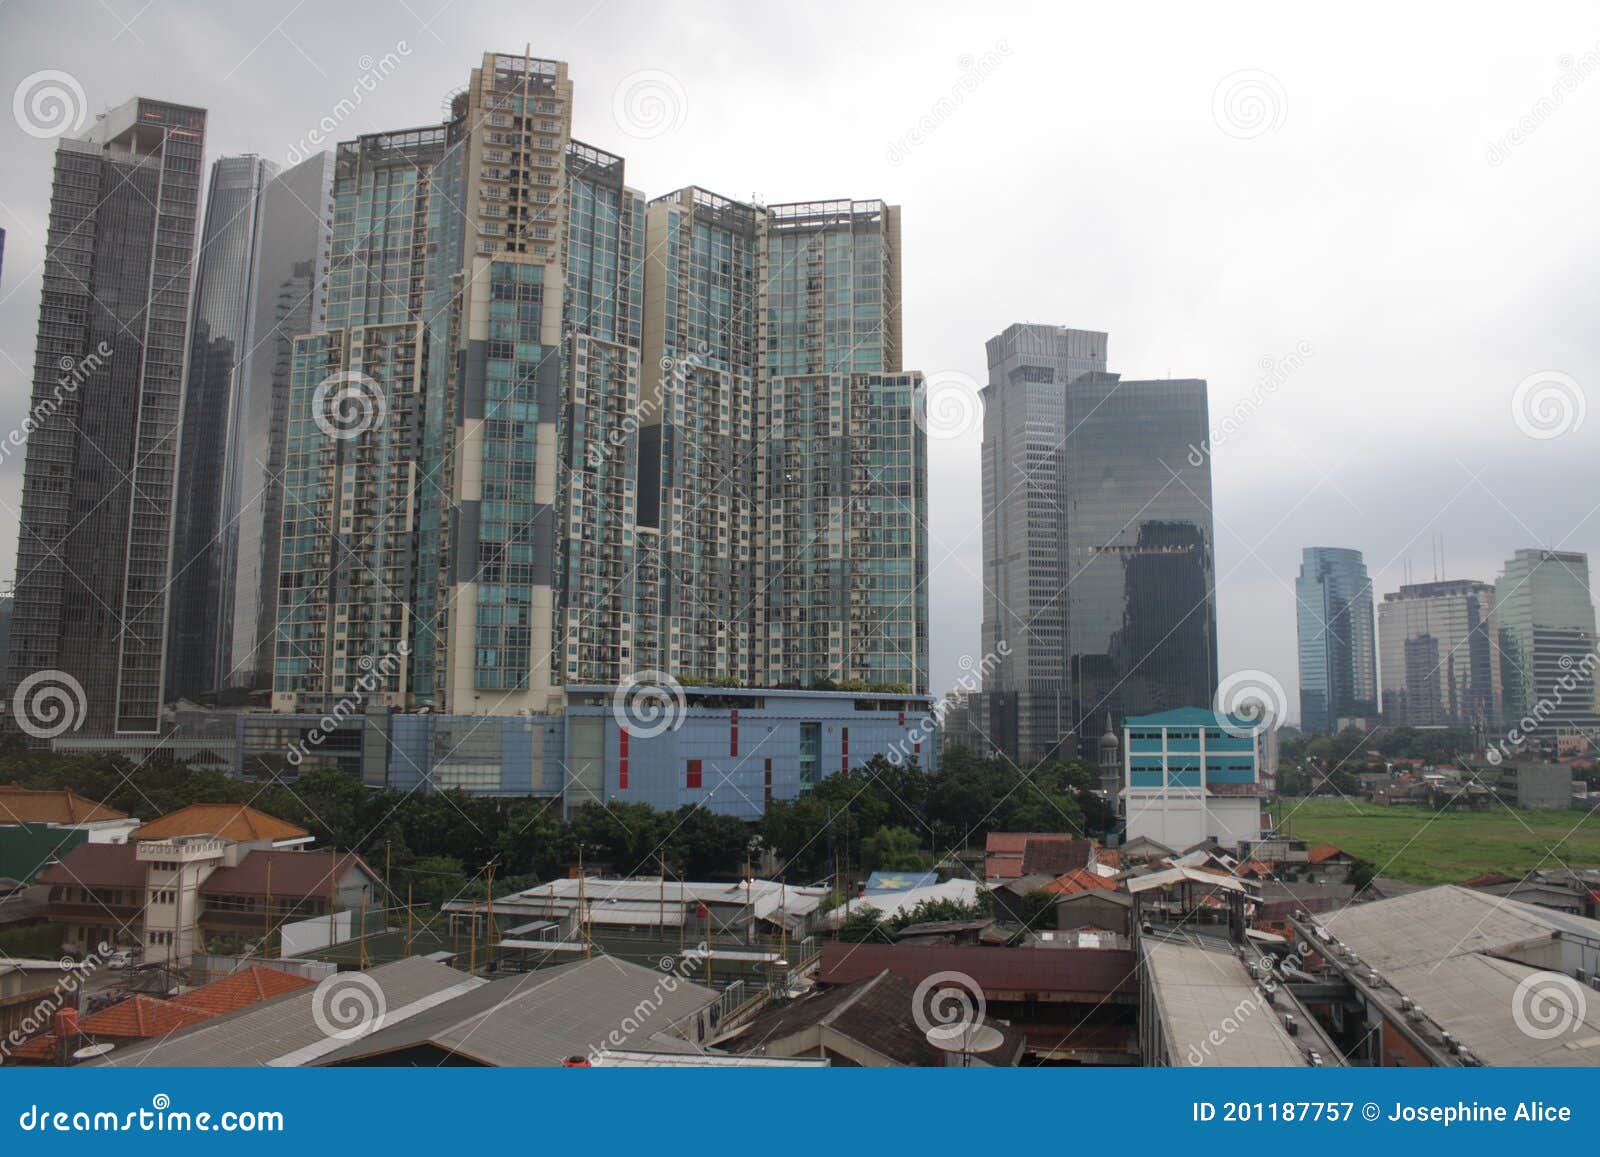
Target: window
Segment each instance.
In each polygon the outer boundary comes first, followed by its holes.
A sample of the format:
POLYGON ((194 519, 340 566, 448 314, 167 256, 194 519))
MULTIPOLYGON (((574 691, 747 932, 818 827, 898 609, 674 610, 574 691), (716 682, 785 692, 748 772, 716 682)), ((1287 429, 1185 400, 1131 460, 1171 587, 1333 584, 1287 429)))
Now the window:
POLYGON ((686 789, 700 789, 702 785, 702 761, 698 759, 689 759, 687 762, 686 789))

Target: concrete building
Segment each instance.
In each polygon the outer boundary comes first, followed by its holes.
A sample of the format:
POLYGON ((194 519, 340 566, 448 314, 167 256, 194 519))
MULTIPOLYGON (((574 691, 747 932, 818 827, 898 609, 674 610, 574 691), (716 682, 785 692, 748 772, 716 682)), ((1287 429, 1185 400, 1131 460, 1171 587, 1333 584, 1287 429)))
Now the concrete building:
POLYGON ((204 951, 207 937, 235 936, 254 941, 288 921, 350 910, 374 898, 379 879, 356 855, 303 850, 312 838, 306 831, 241 804, 195 804, 137 827, 122 844, 80 844, 39 873, 37 882, 50 888, 46 914, 65 928, 63 950, 84 955, 101 943, 138 948, 143 962, 183 964, 204 951))
POLYGON ((923 694, 927 685, 926 439, 916 420, 919 378, 900 370, 898 209, 875 200, 751 206, 689 188, 650 204, 625 184, 623 158, 570 138, 574 87, 560 61, 487 53, 441 125, 362 138, 339 146, 326 329, 296 343, 274 708, 288 712, 326 711, 338 701, 464 715, 559 714, 567 685, 614 685, 643 674, 801 688, 850 682, 923 694), (363 400, 373 420, 330 434, 328 402, 363 400), (374 277, 367 255, 382 250, 394 267, 374 277))
POLYGON ((1141 1050, 1144 1065, 1154 1067, 1285 1067, 1343 1063, 1328 1045, 1300 1031, 1313 1020, 1287 991, 1276 984, 1269 990, 1226 941, 1196 937, 1189 940, 1143 936, 1139 948, 1141 1050))
POLYGON ((1378 636, 1382 682, 1382 710, 1385 721, 1398 726, 1496 726, 1500 714, 1501 666, 1499 628, 1493 586, 1467 579, 1405 585, 1386 595, 1378 607, 1378 636))
POLYGON ((996 746, 1027 767, 1051 757, 1070 730, 1065 657, 1068 583, 1064 552, 1067 530, 1064 458, 1067 441, 1066 385, 1083 374, 1106 371, 1107 334, 1046 325, 1014 324, 987 342, 988 382, 983 392, 982 513, 984 599, 982 637, 983 653, 990 656, 1003 641, 1010 651, 984 683, 980 718, 974 720, 996 746))
POLYGON ((757 819, 773 799, 792 800, 829 774, 848 774, 876 756, 937 768, 936 721, 927 697, 877 692, 786 691, 689 687, 660 726, 644 726, 629 714, 627 692, 614 687, 577 683, 564 689, 568 705, 553 713, 494 717, 376 710, 314 714, 255 711, 174 711, 168 729, 156 736, 112 738, 65 735, 53 740, 52 749, 64 753, 118 753, 137 761, 162 756, 246 778, 291 778, 309 768, 337 768, 370 787, 429 792, 460 789, 474 795, 562 799, 568 808, 590 803, 643 802, 669 811, 690 803, 746 819, 757 819))
POLYGON ((1309 546, 1302 551, 1302 564, 1296 583, 1301 729, 1312 734, 1339 731, 1346 723, 1375 719, 1378 713, 1377 649, 1374 631, 1372 588, 1360 550, 1309 546))
POLYGON ((95 732, 155 732, 163 699, 172 529, 180 415, 206 118, 204 109, 137 97, 99 117, 87 138, 62 140, 57 147, 26 454, 23 474, 15 602, 8 665, 12 688, 36 673, 81 686, 80 725, 95 732))
POLYGON ((1552 763, 1518 762, 1506 765, 1502 772, 1502 784, 1513 786, 1516 805, 1524 808, 1566 810, 1573 807, 1575 783, 1581 789, 1584 780, 1575 776, 1572 766, 1566 764, 1552 763))
POLYGON ((14 785, 0 787, 0 876, 28 884, 45 864, 81 843, 115 844, 124 843, 141 822, 116 809, 84 798, 69 790, 34 790, 14 785))
POLYGON ((278 543, 282 519, 282 463, 288 411, 293 337, 321 328, 330 233, 325 210, 332 173, 333 155, 322 152, 286 171, 257 156, 223 157, 213 164, 195 288, 180 448, 168 654, 168 696, 189 697, 226 688, 269 690, 277 597, 278 543))
POLYGON ((1593 734, 1600 721, 1595 702, 1596 629, 1586 553, 1525 549, 1516 551, 1495 584, 1504 704, 1502 722, 1518 731, 1521 743, 1556 744, 1564 734, 1593 734))
POLYGON ((1351 1062, 1385 1066, 1589 1066, 1600 1065, 1600 1003, 1584 996, 1600 968, 1600 922, 1461 887, 1443 886, 1345 908, 1309 919, 1295 919, 1297 933, 1353 992, 1352 1008, 1343 1012, 1354 1046, 1351 1062))
POLYGON ((1127 841, 1150 840, 1171 848, 1187 848, 1210 839, 1229 849, 1261 838, 1261 788, 1259 780, 1261 728, 1257 723, 1194 707, 1127 719, 1124 734, 1125 783, 1123 801, 1127 841))

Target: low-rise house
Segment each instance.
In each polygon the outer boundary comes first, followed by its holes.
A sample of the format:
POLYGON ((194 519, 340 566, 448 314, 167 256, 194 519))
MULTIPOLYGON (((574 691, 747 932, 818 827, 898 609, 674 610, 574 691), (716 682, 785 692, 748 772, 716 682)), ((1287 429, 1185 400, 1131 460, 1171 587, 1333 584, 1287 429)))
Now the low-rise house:
MULTIPOLYGON (((942 1066, 1005 1067, 1018 1065, 1026 1047, 1026 1037, 978 1014, 967 1019, 960 1026, 983 1026, 992 1032, 950 1032, 949 1049, 931 1041, 912 1014, 917 1004, 917 986, 887 968, 861 980, 814 991, 798 999, 773 1005, 729 1034, 712 1039, 712 1047, 753 1058, 819 1058, 835 1066, 878 1067, 938 1067, 942 1066), (971 1046, 980 1044, 988 1046, 981 1051, 971 1046)), ((937 1028, 938 1017, 927 1018, 937 1028)))
POLYGON ((144 963, 184 963, 203 950, 208 936, 270 937, 283 922, 351 910, 375 899, 378 876, 355 855, 301 850, 312 839, 305 830, 244 806, 203 804, 187 807, 134 830, 129 844, 81 844, 39 873, 39 883, 48 887, 47 918, 65 926, 64 950, 84 957, 102 943, 139 949, 144 963))
POLYGON ((140 821, 106 805, 85 798, 70 790, 27 789, 14 784, 0 787, 0 876, 30 884, 43 866, 80 843, 124 843, 140 821))
POLYGON ((167 1036, 212 1018, 239 1011, 257 1003, 310 987, 312 981, 260 965, 244 969, 226 978, 165 1000, 138 994, 78 1019, 78 1032, 70 1039, 58 1039, 53 1032, 41 1034, 10 1050, 10 1059, 17 1064, 69 1063, 70 1053, 85 1045, 108 1044, 119 1047, 167 1036))
MULTIPOLYGON (((823 944, 816 980, 824 986, 848 985, 889 969, 915 987, 939 974, 959 974, 976 987, 988 1015, 1027 1037, 1027 1055, 1035 1063, 1137 1064, 1137 990, 1133 952, 1127 950, 1096 948, 922 947, 916 945, 828 942, 823 944)), ((949 983, 947 976, 932 984, 949 983)))

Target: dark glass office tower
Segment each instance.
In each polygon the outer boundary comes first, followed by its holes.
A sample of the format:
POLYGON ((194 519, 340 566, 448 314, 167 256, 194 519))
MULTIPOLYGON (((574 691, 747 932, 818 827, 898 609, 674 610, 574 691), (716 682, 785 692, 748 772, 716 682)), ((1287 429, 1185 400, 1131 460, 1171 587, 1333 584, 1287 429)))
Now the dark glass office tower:
POLYGON ((976 725, 990 743, 1025 767, 1052 757, 1070 729, 1065 660, 1067 571, 1063 568, 1066 530, 1064 487, 1067 383, 1086 373, 1106 371, 1107 334, 1050 325, 1014 324, 987 342, 988 382, 983 392, 982 494, 983 582, 983 655, 997 657, 985 682, 976 725))
POLYGON ((1070 699, 1069 727, 1078 740, 1080 757, 1091 761, 1108 712, 1117 717, 1211 704, 1218 684, 1210 459, 1194 466, 1190 447, 1202 444, 1209 428, 1206 382, 1199 380, 1132 381, 1099 371, 1079 376, 1066 386, 1063 461, 1065 512, 1066 670, 1070 699))
POLYGON ((39 671, 59 671, 82 684, 86 728, 132 732, 156 731, 161 707, 178 428, 206 115, 203 109, 138 98, 102 116, 87 139, 62 141, 57 149, 23 485, 15 608, 9 659, 11 684, 39 671))
POLYGON ((1313 547, 1303 549, 1302 565, 1296 584, 1301 727, 1309 733, 1325 733, 1337 730, 1341 720, 1374 720, 1378 711, 1375 633, 1372 586, 1360 551, 1341 548, 1313 547))
POLYGON ((225 157, 213 164, 196 283, 179 465, 169 652, 169 696, 191 696, 224 688, 264 689, 270 685, 270 654, 262 642, 272 636, 282 504, 282 460, 293 337, 319 325, 328 228, 324 211, 331 174, 331 154, 320 154, 285 172, 257 156, 225 157))

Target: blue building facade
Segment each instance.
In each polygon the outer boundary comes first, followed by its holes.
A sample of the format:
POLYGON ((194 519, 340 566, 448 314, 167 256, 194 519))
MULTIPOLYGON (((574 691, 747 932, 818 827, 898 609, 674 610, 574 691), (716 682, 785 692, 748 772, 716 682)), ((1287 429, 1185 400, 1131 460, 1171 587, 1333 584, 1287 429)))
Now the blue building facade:
POLYGON ((1262 729, 1252 721, 1199 708, 1182 708, 1150 715, 1129 717, 1125 723, 1124 747, 1125 785, 1123 792, 1128 838, 1146 837, 1179 851, 1210 838, 1232 848, 1242 839, 1257 839, 1260 831, 1262 729))

